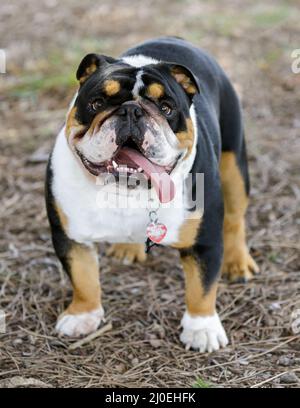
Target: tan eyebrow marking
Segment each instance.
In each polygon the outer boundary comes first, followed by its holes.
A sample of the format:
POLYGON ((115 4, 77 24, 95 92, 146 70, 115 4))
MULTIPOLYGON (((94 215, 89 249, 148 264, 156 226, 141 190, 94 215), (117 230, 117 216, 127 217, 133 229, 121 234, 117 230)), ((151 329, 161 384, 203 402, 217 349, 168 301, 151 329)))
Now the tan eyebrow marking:
POLYGON ((164 94, 164 89, 163 85, 162 85, 158 83, 153 83, 149 85, 147 89, 147 95, 153 98, 157 99, 161 98, 164 94))
POLYGON ((104 84, 104 89, 105 93, 109 96, 112 96, 118 93, 119 92, 121 87, 119 82, 116 80, 106 80, 104 84))

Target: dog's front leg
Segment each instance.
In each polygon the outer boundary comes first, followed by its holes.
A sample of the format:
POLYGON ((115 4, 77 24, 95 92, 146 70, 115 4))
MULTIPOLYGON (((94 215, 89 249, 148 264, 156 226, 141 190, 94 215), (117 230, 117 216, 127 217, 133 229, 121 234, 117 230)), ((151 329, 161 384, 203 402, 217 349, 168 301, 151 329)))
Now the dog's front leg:
POLYGON ((56 254, 69 277, 73 287, 73 298, 71 303, 65 311, 59 316, 56 326, 56 330, 61 334, 75 337, 87 334, 96 330, 103 318, 104 314, 101 302, 101 291, 99 277, 99 269, 97 253, 94 246, 81 244, 69 238, 68 233, 68 226, 69 222, 66 216, 56 201, 52 193, 52 176, 51 167, 49 164, 47 170, 46 195, 46 204, 48 217, 50 224, 53 244, 56 254))
POLYGON ((87 334, 96 330, 104 316, 104 312, 101 303, 101 291, 99 279, 99 273, 97 253, 94 248, 70 241, 68 251, 61 260, 70 277, 73 288, 73 298, 71 303, 63 313, 59 317, 56 326, 56 330, 61 334, 74 337, 87 334))

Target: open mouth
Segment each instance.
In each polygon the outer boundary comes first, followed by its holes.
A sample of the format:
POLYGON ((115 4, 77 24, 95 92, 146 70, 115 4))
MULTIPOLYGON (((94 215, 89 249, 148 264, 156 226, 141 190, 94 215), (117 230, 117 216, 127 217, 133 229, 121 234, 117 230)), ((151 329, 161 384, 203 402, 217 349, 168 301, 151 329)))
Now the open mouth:
POLYGON ((170 174, 174 166, 162 166, 155 164, 147 158, 136 147, 129 145, 128 146, 124 146, 109 160, 98 164, 92 162, 85 157, 77 148, 76 151, 86 169, 95 176, 99 176, 101 174, 110 174, 114 176, 117 182, 118 180, 119 182, 120 176, 125 177, 129 180, 137 179, 135 184, 131 183, 127 185, 133 187, 138 187, 141 174, 148 182, 148 188, 154 187, 161 202, 169 202, 174 198, 175 192, 174 184, 170 176, 170 174))

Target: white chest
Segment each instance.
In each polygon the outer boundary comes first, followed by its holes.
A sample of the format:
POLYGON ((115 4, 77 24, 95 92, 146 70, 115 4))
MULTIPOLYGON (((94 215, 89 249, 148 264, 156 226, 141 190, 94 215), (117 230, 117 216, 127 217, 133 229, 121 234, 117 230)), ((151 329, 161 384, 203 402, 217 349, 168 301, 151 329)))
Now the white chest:
MULTIPOLYGON (((69 237, 79 242, 86 243, 93 242, 126 243, 144 243, 146 239, 146 230, 149 219, 147 211, 144 209, 127 210, 115 209, 98 210, 90 207, 85 209, 84 214, 75 214, 75 211, 65 208, 64 210, 68 215, 69 222, 68 233, 69 237)), ((167 228, 167 233, 161 244, 168 245, 177 242, 178 233, 181 223, 177 215, 170 212, 159 212, 159 222, 163 223, 167 228), (174 218, 176 221, 174 224, 174 218)), ((180 217, 183 222, 183 217, 180 217)))
MULTIPOLYGON (((82 169, 70 150, 62 130, 58 138, 54 150, 52 159, 53 177, 53 190, 56 201, 68 219, 68 236, 77 242, 86 243, 106 241, 112 243, 144 243, 146 238, 146 229, 149 222, 149 215, 150 203, 143 201, 142 208, 137 208, 136 202, 133 195, 129 197, 121 195, 121 204, 116 205, 116 201, 120 196, 115 194, 106 186, 100 186, 87 178, 82 169)), ((159 208, 157 213, 159 222, 163 223, 167 228, 167 233, 161 244, 168 245, 177 242, 180 228, 185 219, 185 211, 182 207, 175 204, 170 208, 159 208)), ((181 192, 177 191, 179 197, 181 192)))

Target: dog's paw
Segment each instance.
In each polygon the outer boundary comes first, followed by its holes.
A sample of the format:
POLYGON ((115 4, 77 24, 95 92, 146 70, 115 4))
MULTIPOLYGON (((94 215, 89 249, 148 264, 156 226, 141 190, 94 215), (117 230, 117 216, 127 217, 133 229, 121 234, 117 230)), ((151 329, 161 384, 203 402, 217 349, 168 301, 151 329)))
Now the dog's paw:
POLYGON ((244 283, 253 278, 253 275, 259 273, 259 269, 256 263, 251 256, 248 251, 247 246, 244 247, 236 248, 233 250, 228 250, 227 251, 225 247, 224 258, 222 268, 222 274, 227 277, 230 282, 244 283))
POLYGON ((188 312, 185 312, 180 325, 184 328, 180 336, 180 340, 185 344, 187 350, 192 348, 201 352, 212 352, 218 350, 222 347, 224 347, 228 344, 228 340, 224 329, 217 313, 212 316, 199 317, 195 317, 191 316, 188 312))
POLYGON ((146 254, 144 250, 144 245, 142 244, 112 244, 108 249, 106 253, 109 256, 111 256, 123 262, 123 264, 128 265, 129 265, 137 261, 138 262, 144 262, 146 259, 146 254))
POLYGON ((65 312, 59 317, 55 328, 59 335, 63 335, 73 337, 78 337, 82 335, 86 335, 95 331, 96 331, 104 317, 104 312, 102 307, 98 309, 88 312, 77 314, 70 314, 67 312, 65 312))

